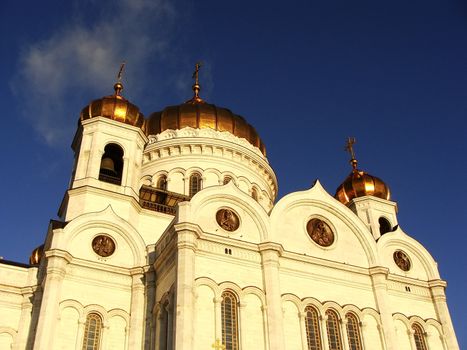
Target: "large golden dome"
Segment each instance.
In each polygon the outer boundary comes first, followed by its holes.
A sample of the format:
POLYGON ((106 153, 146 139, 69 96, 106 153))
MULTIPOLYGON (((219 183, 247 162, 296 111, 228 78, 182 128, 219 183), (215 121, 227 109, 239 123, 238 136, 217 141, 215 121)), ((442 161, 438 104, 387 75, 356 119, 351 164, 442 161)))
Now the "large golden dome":
POLYGON ((335 198, 346 205, 354 198, 366 196, 373 196, 387 200, 390 200, 390 192, 389 188, 382 180, 363 171, 357 169, 357 162, 353 148, 353 144, 356 142, 354 138, 349 137, 346 145, 346 149, 351 154, 351 158, 350 162, 352 166, 352 171, 340 186, 336 190, 335 198))
POLYGON ((96 117, 100 117, 100 116, 141 128, 144 130, 145 126, 145 120, 143 114, 140 112, 138 107, 127 100, 120 94, 123 89, 123 85, 119 82, 114 85, 115 93, 112 95, 103 97, 103 98, 93 101, 83 109, 80 115, 80 120, 82 121, 96 117))
POLYGON ((259 148, 262 153, 266 155, 265 147, 254 127, 247 123, 244 118, 233 113, 228 109, 215 106, 201 101, 190 100, 180 105, 166 107, 163 111, 151 114, 147 123, 147 128, 146 133, 149 135, 155 135, 169 129, 181 129, 185 127, 200 128, 208 128, 219 131, 227 131, 240 138, 244 138, 255 147, 259 148))

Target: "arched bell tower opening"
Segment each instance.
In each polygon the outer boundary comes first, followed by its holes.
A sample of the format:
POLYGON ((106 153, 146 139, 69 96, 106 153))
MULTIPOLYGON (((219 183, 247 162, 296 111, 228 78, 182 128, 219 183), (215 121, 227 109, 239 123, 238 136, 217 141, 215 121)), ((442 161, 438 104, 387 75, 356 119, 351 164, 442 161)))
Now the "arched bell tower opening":
POLYGON ((102 181, 111 183, 121 185, 123 168, 123 155, 124 153, 122 148, 116 144, 111 143, 111 144, 106 145, 103 155, 101 159, 101 163, 99 173, 99 180, 102 181))

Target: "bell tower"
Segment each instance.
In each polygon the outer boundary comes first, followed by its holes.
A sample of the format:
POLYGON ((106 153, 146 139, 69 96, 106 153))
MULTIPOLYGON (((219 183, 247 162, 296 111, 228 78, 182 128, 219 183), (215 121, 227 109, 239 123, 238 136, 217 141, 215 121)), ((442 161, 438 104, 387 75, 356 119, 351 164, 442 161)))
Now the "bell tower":
POLYGON ((92 207, 89 191, 95 192, 104 191, 132 197, 138 201, 139 181, 139 176, 144 146, 147 142, 147 138, 144 132, 145 128, 145 119, 137 106, 133 104, 122 96, 123 85, 121 81, 124 65, 122 63, 114 88, 114 94, 93 101, 81 111, 78 128, 72 144, 75 155, 75 161, 70 186, 59 211, 59 215, 66 221, 86 212, 88 208, 92 207), (75 196, 79 197, 79 201, 72 201, 75 196))
POLYGON ((335 198, 348 207, 366 224, 376 240, 384 234, 393 231, 397 224, 397 204, 390 200, 390 192, 389 188, 382 180, 363 171, 357 168, 358 162, 356 158, 353 146, 356 142, 355 138, 349 137, 345 148, 351 156, 350 163, 352 167, 352 171, 336 191, 335 198))

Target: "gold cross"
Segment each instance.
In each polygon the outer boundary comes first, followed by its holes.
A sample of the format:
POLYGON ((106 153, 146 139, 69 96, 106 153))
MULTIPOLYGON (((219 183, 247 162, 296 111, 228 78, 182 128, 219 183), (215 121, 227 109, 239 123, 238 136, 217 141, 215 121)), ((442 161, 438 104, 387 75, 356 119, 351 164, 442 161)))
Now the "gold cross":
POLYGON ((350 153, 352 159, 356 159, 354 151, 353 146, 356 142, 356 141, 355 137, 348 137, 348 138, 345 149, 347 151, 350 153))
POLYGON ((202 62, 197 62, 195 65, 195 70, 192 76, 195 80, 195 85, 199 85, 199 70, 202 66, 202 62))
POLYGON ((219 339, 216 339, 215 343, 212 344, 212 347, 216 350, 224 350, 226 349, 225 345, 222 344, 219 339))
POLYGON ((124 60, 121 64, 119 71, 117 75, 117 81, 120 82, 121 82, 123 74, 124 68, 126 63, 124 60))

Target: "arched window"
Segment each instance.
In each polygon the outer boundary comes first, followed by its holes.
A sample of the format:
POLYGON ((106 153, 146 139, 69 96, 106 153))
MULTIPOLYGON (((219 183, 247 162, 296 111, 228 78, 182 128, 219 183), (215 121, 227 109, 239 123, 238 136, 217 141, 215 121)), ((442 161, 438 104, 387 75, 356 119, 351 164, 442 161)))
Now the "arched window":
POLYGON ((414 337, 416 348, 418 350, 427 350, 427 348, 424 337, 424 332, 422 328, 419 324, 414 324, 412 325, 412 329, 414 332, 414 337))
POLYGON ((340 333, 339 320, 338 316, 336 312, 332 310, 327 310, 326 313, 327 319, 326 323, 329 346, 329 350, 342 350, 342 343, 340 333))
POLYGON ((252 191, 252 198, 256 201, 258 201, 258 192, 256 188, 253 188, 252 191))
POLYGON ((392 231, 392 228, 390 223, 386 218, 382 217, 380 217, 378 221, 379 223, 379 230, 381 235, 392 231))
POLYGON ((362 345, 360 334, 360 324, 358 318, 352 313, 347 313, 346 315, 347 325, 346 324, 349 346, 349 350, 362 350, 362 345))
POLYGON ((225 347, 225 350, 238 350, 238 304, 237 299, 234 293, 230 291, 224 291, 222 294, 222 302, 221 306, 222 318, 222 342, 225 347))
POLYGON ((123 168, 123 149, 119 146, 115 144, 109 144, 104 148, 104 153, 101 159, 101 162, 99 174, 99 180, 102 181, 111 183, 121 185, 122 176, 123 168))
POLYGON ((161 175, 158 179, 157 184, 157 188, 164 190, 167 190, 167 176, 165 175, 161 175))
POLYGON ((308 350, 320 350, 322 349, 320 333, 320 329, 318 313, 315 308, 311 306, 307 306, 305 309, 306 316, 305 317, 306 334, 307 338, 308 350))
POLYGON ((190 176, 189 192, 189 196, 193 196, 198 192, 201 190, 202 182, 201 175, 197 173, 195 173, 190 176))
POLYGON ((102 326, 102 319, 98 314, 94 313, 89 313, 86 319, 85 329, 82 350, 96 350, 100 349, 100 342, 102 326))
POLYGON ((223 185, 225 185, 229 183, 232 179, 232 177, 230 176, 225 176, 223 180, 223 185))

